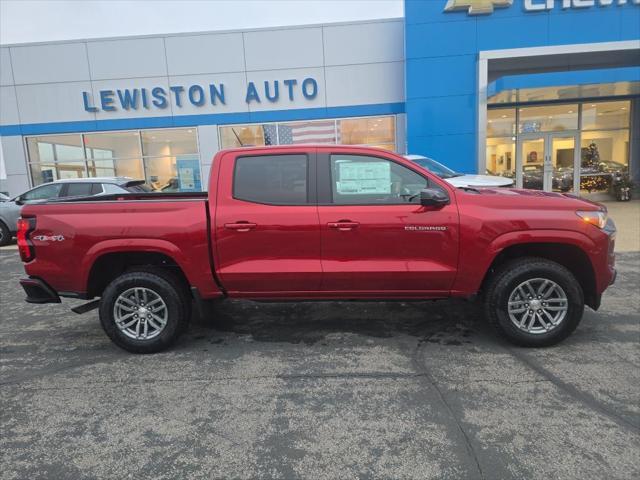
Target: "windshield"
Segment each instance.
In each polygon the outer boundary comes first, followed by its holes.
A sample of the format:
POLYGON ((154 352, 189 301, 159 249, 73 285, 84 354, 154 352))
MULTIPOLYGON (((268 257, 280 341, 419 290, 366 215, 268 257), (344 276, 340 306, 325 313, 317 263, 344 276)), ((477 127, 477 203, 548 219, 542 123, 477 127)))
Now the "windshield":
POLYGON ((413 160, 414 162, 438 176, 443 179, 450 178, 462 175, 454 171, 434 160, 426 157, 422 157, 413 160))

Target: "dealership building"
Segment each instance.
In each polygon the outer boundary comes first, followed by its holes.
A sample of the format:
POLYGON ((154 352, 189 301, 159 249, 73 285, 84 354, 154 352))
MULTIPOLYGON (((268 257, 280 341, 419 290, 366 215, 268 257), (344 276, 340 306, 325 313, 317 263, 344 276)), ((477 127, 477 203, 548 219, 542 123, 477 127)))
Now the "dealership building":
POLYGON ((0 47, 0 132, 5 174, 0 189, 13 195, 54 179, 117 175, 143 179, 160 191, 205 191, 213 157, 222 148, 300 143, 363 144, 398 152, 425 155, 461 172, 483 172, 512 177, 518 186, 583 194, 607 193, 614 179, 626 174, 640 181, 640 0, 406 0, 404 18, 345 23, 12 45, 0 47))

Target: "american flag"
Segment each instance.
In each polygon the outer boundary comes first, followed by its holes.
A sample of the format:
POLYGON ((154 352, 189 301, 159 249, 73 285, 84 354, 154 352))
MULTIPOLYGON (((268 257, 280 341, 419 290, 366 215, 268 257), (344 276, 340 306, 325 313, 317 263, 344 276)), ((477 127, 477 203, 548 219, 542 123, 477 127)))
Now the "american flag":
POLYGON ((265 145, 274 145, 278 144, 283 145, 292 144, 315 143, 320 143, 335 144, 337 140, 336 138, 335 123, 332 119, 319 121, 300 122, 288 124, 281 124, 277 126, 273 124, 267 124, 263 125, 265 141, 265 145), (278 129, 276 136, 276 128, 278 129))

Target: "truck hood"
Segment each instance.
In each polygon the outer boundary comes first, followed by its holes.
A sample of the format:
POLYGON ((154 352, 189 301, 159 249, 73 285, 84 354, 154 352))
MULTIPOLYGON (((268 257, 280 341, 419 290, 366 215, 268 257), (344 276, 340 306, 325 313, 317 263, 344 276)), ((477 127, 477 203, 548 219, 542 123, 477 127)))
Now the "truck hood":
POLYGON ((539 190, 511 188, 480 188, 473 187, 465 192, 474 195, 479 195, 484 198, 488 199, 492 197, 499 200, 502 205, 506 202, 516 208, 522 208, 523 202, 530 206, 530 201, 535 201, 540 207, 547 206, 553 206, 571 209, 574 208, 583 208, 589 210, 602 210, 606 211, 606 206, 577 196, 569 193, 547 192, 539 190))
POLYGON ((513 179, 498 176, 466 174, 444 179, 449 183, 455 187, 505 187, 513 185, 513 179))

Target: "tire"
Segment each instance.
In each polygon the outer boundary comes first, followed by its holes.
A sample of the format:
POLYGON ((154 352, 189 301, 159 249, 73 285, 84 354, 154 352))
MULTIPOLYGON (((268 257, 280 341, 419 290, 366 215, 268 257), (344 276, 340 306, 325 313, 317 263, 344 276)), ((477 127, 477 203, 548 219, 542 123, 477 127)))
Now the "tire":
POLYGON ((9 244, 10 243, 12 239, 12 235, 10 231, 6 225, 5 226, 4 222, 0 221, 0 246, 4 246, 9 244))
POLYGON ((491 277, 486 290, 484 307, 487 320, 495 330, 513 344, 525 347, 544 347, 554 345, 562 341, 574 331, 581 321, 584 309, 584 294, 579 283, 570 271, 558 263, 541 258, 527 257, 511 261, 499 268, 491 277))
POLYGON ((191 312, 191 302, 184 283, 174 275, 161 269, 143 268, 126 272, 112 281, 105 289, 100 302, 99 315, 101 324, 105 332, 116 345, 132 353, 155 353, 169 348, 187 328, 191 312))

